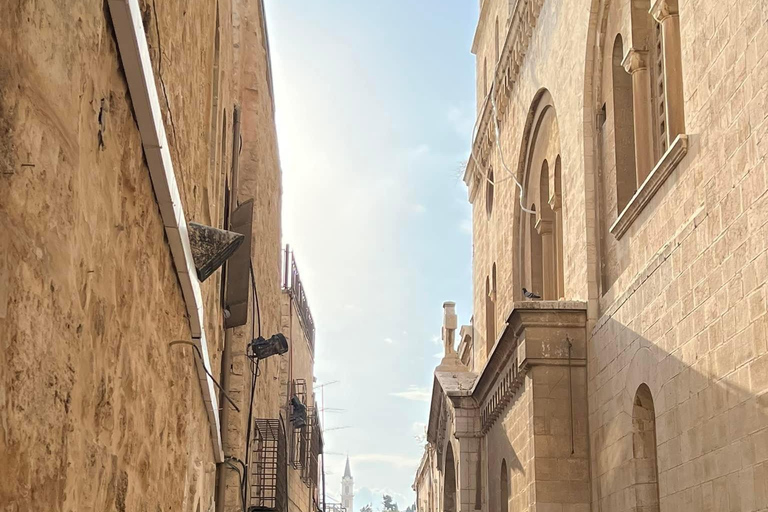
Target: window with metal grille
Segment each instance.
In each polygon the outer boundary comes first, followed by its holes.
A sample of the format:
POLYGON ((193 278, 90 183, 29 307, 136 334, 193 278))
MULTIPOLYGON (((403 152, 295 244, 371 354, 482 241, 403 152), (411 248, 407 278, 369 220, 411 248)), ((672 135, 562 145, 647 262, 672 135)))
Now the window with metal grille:
POLYGON ((320 428, 319 417, 316 409, 314 409, 312 416, 310 442, 308 469, 308 476, 311 487, 317 488, 319 483, 319 456, 322 452, 322 441, 320 433, 320 428))
POLYGON ((314 408, 309 408, 307 416, 307 424, 301 433, 301 439, 300 443, 301 451, 300 455, 302 459, 301 476, 302 481, 309 487, 311 483, 310 479, 311 457, 311 450, 312 434, 315 423, 315 413, 314 408))
POLYGON ((319 466, 318 461, 321 445, 319 426, 319 420, 316 408, 309 408, 307 426, 305 433, 305 441, 306 450, 305 455, 306 459, 302 473, 302 480, 309 488, 317 487, 318 481, 318 470, 319 466))
MULTIPOLYGON (((301 470, 305 469, 307 460, 309 428, 310 408, 307 408, 307 425, 298 427, 292 424, 291 427, 292 434, 291 439, 291 464, 294 469, 301 470)), ((292 391, 291 396, 297 398, 302 404, 307 405, 306 379, 295 379, 292 383, 292 391)))
POLYGON ((287 510, 286 490, 287 486, 287 474, 285 450, 285 430, 280 419, 255 419, 248 478, 249 496, 248 512, 266 511, 283 512, 287 510))

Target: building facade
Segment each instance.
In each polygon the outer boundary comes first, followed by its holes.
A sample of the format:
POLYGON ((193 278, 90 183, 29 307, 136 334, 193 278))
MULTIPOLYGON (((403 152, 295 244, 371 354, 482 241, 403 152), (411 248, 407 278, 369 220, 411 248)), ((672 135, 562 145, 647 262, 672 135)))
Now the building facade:
POLYGON ((0 231, 0 406, 2 410, 0 510, 116 510, 242 511, 253 506, 268 510, 309 512, 317 509, 317 456, 323 444, 312 408, 311 386, 305 393, 305 410, 291 405, 295 377, 312 382, 314 330, 305 295, 281 250, 281 176, 275 127, 268 37, 262 1, 175 2, 166 0, 45 1, 11 1, 0 17, 0 231), (292 468, 294 431, 305 434, 303 470, 292 468), (291 494, 289 482, 299 470, 303 492, 291 494), (294 378, 292 354, 302 363, 294 378), (284 318, 298 319, 286 328, 284 318))
POLYGON ((438 497, 438 511, 483 511, 764 510, 768 507, 768 315, 768 198, 767 189, 768 5, 764 1, 722 2, 711 0, 483 0, 472 50, 477 57, 478 118, 465 177, 473 213, 473 317, 460 333, 460 354, 453 352, 455 325, 446 319, 446 356, 435 373, 427 439, 436 459, 437 482, 430 482, 422 469, 414 486, 438 497))

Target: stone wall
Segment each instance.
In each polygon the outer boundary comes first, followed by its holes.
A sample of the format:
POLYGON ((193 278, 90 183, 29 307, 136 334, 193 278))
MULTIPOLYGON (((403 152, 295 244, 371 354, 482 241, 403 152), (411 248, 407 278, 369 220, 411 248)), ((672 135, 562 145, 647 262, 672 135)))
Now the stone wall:
POLYGON ((487 492, 487 503, 483 503, 483 510, 496 510, 505 511, 526 510, 535 503, 535 483, 533 425, 532 411, 533 407, 532 381, 526 377, 524 383, 502 417, 491 427, 485 438, 485 453, 487 457, 485 480, 487 492), (509 506, 505 509, 501 499, 501 475, 502 461, 506 462, 509 481, 509 506))
MULTIPOLYGON (((513 173, 519 173, 526 118, 536 92, 546 88, 552 96, 559 126, 562 166, 566 299, 589 300, 590 324, 588 390, 593 510, 629 510, 639 497, 633 415, 639 385, 647 384, 654 402, 660 509, 703 510, 707 509, 758 510, 768 506, 768 423, 767 272, 768 208, 766 150, 768 79, 768 7, 764 1, 681 0, 679 4, 685 117, 689 151, 619 240, 608 230, 617 212, 603 186, 612 180, 608 157, 612 120, 599 135, 597 121, 604 100, 610 113, 610 81, 595 70, 610 51, 594 55, 602 31, 623 30, 621 18, 627 2, 612 1, 607 25, 600 23, 604 3, 597 1, 545 0, 530 32, 530 41, 505 111, 500 116, 502 149, 513 173)), ((518 191, 510 178, 495 186, 493 212, 487 214, 485 184, 473 195, 474 315, 478 368, 485 362, 485 281, 494 263, 497 267, 496 322, 499 333, 521 286, 518 279, 519 223, 518 191)), ((498 179, 508 177, 496 152, 488 159, 498 179)), ((493 51, 486 33, 476 51, 479 62, 493 51)))
MULTIPOLYGON (((168 347, 172 340, 191 338, 185 309, 151 184, 106 3, 43 1, 13 1, 0 20, 0 171, 0 334, 0 407, 4 410, 0 439, 0 452, 6 476, 0 484, 0 503, 9 510, 213 510, 216 469, 210 433, 190 347, 168 347)), ((235 103, 243 104, 243 141, 240 198, 256 197, 254 266, 259 292, 262 328, 266 335, 278 331, 280 316, 280 180, 266 50, 257 2, 217 2, 186 2, 142 1, 141 6, 173 162, 187 219, 220 227, 223 221, 224 181, 232 160, 232 110, 235 103), (219 23, 218 59, 215 44, 217 18, 219 23)), ((219 307, 220 271, 202 284, 211 365, 218 380, 224 331, 219 307)), ((272 388, 279 365, 265 360, 257 389, 255 415, 276 413, 272 388)), ((240 358, 235 357, 234 373, 246 374, 242 354, 251 332, 250 324, 238 330, 240 358)), ((235 384, 232 394, 242 407, 244 391, 235 384)))

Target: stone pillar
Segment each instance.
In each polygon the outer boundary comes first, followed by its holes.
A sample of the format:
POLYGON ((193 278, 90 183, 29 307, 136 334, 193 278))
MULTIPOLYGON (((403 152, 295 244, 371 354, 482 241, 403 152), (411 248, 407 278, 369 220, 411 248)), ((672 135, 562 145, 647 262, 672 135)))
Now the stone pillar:
POLYGON ((664 101, 667 143, 667 148, 671 147, 677 136, 685 133, 684 107, 684 99, 682 77, 682 65, 680 27, 678 5, 677 0, 655 0, 650 12, 662 28, 663 64, 665 91, 664 101))
POLYGON ((480 432, 481 428, 478 408, 464 408, 460 406, 455 408, 455 436, 459 443, 459 451, 456 455, 458 460, 459 472, 457 476, 458 480, 459 493, 457 497, 458 512, 473 512, 480 510, 482 499, 478 500, 482 495, 482 489, 480 461, 481 441, 480 432))
POLYGON ((543 286, 541 294, 544 300, 557 300, 557 280, 555 260, 556 247, 555 245, 553 223, 550 219, 539 218, 536 224, 536 229, 541 237, 542 243, 542 274, 543 286))
POLYGON ((652 169, 655 163, 653 144, 652 104, 650 72, 648 65, 648 51, 631 48, 623 60, 622 64, 632 79, 636 165, 637 186, 640 187, 652 169))

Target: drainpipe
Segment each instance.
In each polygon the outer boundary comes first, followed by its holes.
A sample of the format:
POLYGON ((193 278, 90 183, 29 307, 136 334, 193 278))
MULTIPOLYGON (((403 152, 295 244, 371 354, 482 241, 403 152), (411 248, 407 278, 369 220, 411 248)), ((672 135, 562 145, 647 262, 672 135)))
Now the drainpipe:
POLYGON ((195 357, 198 378, 208 419, 215 462, 224 461, 220 432, 218 403, 213 381, 205 372, 212 373, 204 326, 203 300, 191 251, 186 220, 174 172, 162 115, 138 0, 108 0, 110 13, 116 34, 120 56, 126 77, 131 98, 154 191, 171 251, 171 255, 180 285, 188 316, 192 341, 199 350, 202 357, 195 357))
MULTIPOLYGON (((240 121, 240 107, 236 106, 233 113, 232 179, 231 188, 234 192, 229 199, 229 206, 227 214, 228 224, 227 229, 231 229, 232 216, 237 206, 237 183, 239 171, 240 133, 241 126, 240 121)), ((229 386, 232 361, 233 328, 225 329, 221 368, 221 385, 224 392, 229 392, 229 386)), ((220 512, 224 510, 226 491, 226 473, 233 470, 225 465, 217 465, 216 510, 220 512)), ((221 411, 221 419, 220 432, 222 443, 227 449, 228 432, 231 409, 224 406, 221 411)), ((255 322, 255 317, 250 321, 255 322)), ((226 287, 226 280, 223 281, 226 287)))

